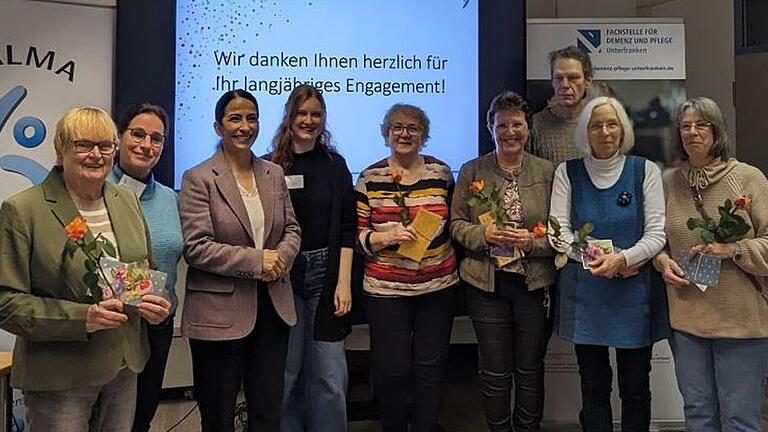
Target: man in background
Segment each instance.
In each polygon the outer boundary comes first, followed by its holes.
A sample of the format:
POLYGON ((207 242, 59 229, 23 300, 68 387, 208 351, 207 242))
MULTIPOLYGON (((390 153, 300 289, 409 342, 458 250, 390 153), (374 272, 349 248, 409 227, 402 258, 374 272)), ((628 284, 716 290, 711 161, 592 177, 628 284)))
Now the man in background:
POLYGON ((551 75, 551 81, 554 93, 547 106, 533 116, 533 132, 527 146, 526 150, 535 155, 551 161, 556 168, 561 162, 583 156, 580 151, 574 148, 572 144, 574 131, 579 113, 588 97, 588 93, 593 77, 593 70, 591 60, 588 54, 575 46, 568 47, 551 52, 549 56, 551 75))

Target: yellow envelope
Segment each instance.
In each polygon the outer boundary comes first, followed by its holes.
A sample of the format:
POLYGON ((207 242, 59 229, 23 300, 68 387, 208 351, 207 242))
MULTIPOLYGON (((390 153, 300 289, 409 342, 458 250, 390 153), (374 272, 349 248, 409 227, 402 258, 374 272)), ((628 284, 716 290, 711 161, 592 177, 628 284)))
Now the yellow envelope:
POLYGON ((409 226, 416 233, 416 239, 402 243, 397 250, 397 254, 410 259, 419 262, 423 259, 430 244, 437 233, 442 223, 442 216, 424 209, 420 209, 409 226))

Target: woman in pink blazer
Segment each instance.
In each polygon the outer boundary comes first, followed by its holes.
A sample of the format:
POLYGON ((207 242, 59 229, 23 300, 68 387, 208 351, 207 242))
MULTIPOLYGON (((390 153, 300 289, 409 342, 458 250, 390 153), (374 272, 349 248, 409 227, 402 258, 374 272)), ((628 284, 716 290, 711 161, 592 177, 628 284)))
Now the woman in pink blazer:
POLYGON ((184 174, 180 199, 180 214, 184 239, 184 255, 189 266, 182 318, 182 334, 190 339, 193 367, 194 393, 200 409, 203 432, 219 432, 234 431, 234 411, 238 392, 242 386, 245 392, 250 430, 279 432, 283 384, 282 380, 288 340, 288 328, 297 320, 288 272, 300 246, 300 229, 296 221, 281 167, 257 157, 250 151, 259 131, 257 100, 243 89, 224 93, 216 105, 214 127, 221 140, 217 154, 184 174))

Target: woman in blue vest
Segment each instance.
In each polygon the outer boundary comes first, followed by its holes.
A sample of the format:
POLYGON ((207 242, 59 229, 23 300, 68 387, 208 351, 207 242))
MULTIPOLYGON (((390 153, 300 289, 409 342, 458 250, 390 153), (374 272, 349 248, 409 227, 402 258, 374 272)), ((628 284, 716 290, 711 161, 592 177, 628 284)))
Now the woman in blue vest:
MULTIPOLYGON (((558 302, 556 310, 556 331, 561 337, 574 343, 581 382, 582 404, 580 420, 585 431, 613 431, 610 399, 612 376, 608 348, 613 346, 616 351, 623 431, 649 431, 651 399, 649 378, 652 344, 664 336, 666 314, 662 285, 652 284, 653 270, 646 263, 665 245, 664 222, 664 203, 660 169, 655 164, 643 158, 627 155, 634 143, 634 133, 624 108, 615 98, 599 97, 587 103, 579 118, 574 137, 574 146, 584 151, 584 157, 560 164, 555 172, 550 211, 562 226, 562 239, 569 243, 573 240, 574 234, 583 224, 591 222, 595 227, 590 237, 612 241, 614 252, 568 262, 562 270, 558 283, 558 302)), ((582 252, 573 248, 571 256, 581 257, 582 252)))

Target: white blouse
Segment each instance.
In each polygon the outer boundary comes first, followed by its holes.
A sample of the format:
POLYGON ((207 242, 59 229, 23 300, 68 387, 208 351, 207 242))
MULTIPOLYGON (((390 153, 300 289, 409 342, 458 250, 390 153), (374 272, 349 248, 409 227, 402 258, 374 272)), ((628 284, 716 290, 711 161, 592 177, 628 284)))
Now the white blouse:
POLYGON ((254 247, 257 249, 263 249, 264 241, 264 231, 265 219, 264 212, 257 185, 254 178, 252 183, 254 186, 253 192, 250 192, 238 183, 238 186, 248 215, 254 242, 254 247))
MULTIPOLYGON (((665 224, 665 205, 661 171, 655 163, 647 160, 645 168, 645 178, 643 183, 644 205, 644 230, 643 235, 635 245, 621 252, 625 257, 628 266, 650 259, 662 249, 666 241, 664 228, 665 224)), ((571 209, 571 184, 567 174, 565 161, 557 167, 553 182, 550 206, 550 214, 560 222, 562 239, 567 243, 572 242, 574 237, 573 230, 570 219, 571 209)), ((609 159, 596 159, 591 154, 584 157, 585 167, 591 181, 599 189, 607 189, 617 182, 622 172, 626 156, 618 153, 609 159)), ((599 220, 594 222, 599 225, 599 220)))

